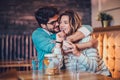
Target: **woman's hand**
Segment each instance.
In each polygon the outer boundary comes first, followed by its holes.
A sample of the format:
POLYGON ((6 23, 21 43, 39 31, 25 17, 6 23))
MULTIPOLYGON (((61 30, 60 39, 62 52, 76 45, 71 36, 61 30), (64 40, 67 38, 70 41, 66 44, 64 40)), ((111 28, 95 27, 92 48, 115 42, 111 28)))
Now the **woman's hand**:
POLYGON ((69 41, 65 41, 67 40, 63 41, 62 49, 63 49, 65 55, 71 53, 72 53, 72 49, 71 51, 72 47, 71 42, 69 41))
POLYGON ((56 41, 62 42, 66 37, 66 35, 64 31, 60 31, 62 32, 57 33, 56 37, 56 41))
POLYGON ((63 41, 66 37, 66 35, 64 31, 62 31, 56 34, 56 43, 55 47, 61 48, 62 47, 62 43, 63 41))
MULTIPOLYGON (((80 49, 78 49, 76 45, 69 41, 67 41, 67 44, 70 44, 66 46, 67 48, 68 49, 64 50, 64 54, 67 54, 72 53, 77 56, 80 56, 80 51, 81 53, 80 49)), ((63 45, 64 45, 64 44, 63 43, 63 45)))

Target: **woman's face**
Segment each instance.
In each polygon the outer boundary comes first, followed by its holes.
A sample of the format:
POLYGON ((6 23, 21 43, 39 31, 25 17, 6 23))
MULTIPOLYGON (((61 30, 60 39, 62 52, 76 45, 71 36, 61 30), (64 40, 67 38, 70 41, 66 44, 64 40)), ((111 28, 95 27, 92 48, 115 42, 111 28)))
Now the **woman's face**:
POLYGON ((65 30, 63 31, 67 34, 69 34, 69 33, 71 29, 69 22, 69 16, 65 15, 63 15, 60 20, 60 22, 59 26, 61 31, 65 30))

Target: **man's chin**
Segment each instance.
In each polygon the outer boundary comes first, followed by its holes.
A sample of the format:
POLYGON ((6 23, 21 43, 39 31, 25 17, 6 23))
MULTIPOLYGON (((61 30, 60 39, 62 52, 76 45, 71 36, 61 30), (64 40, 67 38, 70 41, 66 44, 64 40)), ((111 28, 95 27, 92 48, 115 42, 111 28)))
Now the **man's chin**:
POLYGON ((58 30, 55 30, 50 32, 54 33, 58 33, 60 31, 58 30))
POLYGON ((53 30, 56 32, 57 34, 60 30, 57 28, 53 30))

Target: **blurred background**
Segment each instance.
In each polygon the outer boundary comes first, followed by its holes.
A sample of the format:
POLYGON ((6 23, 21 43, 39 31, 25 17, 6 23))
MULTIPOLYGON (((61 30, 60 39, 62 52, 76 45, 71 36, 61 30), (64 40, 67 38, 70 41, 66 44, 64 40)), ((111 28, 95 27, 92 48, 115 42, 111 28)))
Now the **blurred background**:
POLYGON ((114 25, 120 25, 120 15, 119 17, 120 11, 120 0, 0 0, 0 32, 7 32, 14 33, 12 32, 22 33, 20 32, 25 33, 29 32, 31 33, 38 25, 35 20, 34 18, 34 14, 35 10, 39 8, 39 7, 46 6, 55 6, 59 9, 61 10, 70 9, 74 9, 78 11, 82 17, 83 24, 88 24, 93 26, 94 27, 101 27, 101 26, 100 22, 96 20, 97 15, 99 12, 100 11, 105 11, 111 14, 114 18, 113 26, 114 25))

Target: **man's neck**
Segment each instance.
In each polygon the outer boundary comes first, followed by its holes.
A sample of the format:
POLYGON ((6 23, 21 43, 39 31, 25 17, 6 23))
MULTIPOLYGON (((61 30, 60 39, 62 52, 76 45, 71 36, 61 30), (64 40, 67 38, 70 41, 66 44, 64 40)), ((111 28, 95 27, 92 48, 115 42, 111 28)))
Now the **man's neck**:
POLYGON ((52 34, 54 34, 45 29, 43 29, 44 31, 50 35, 52 34))

